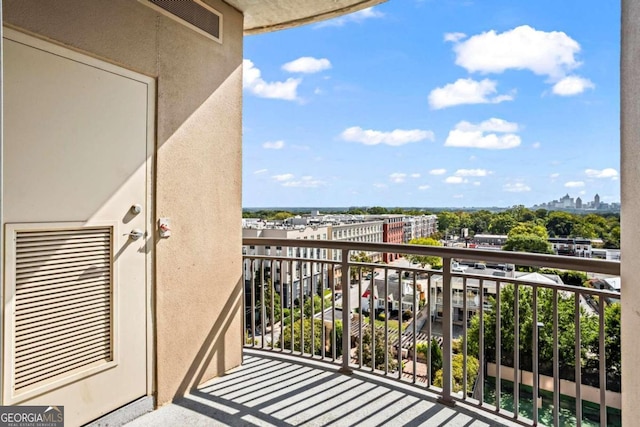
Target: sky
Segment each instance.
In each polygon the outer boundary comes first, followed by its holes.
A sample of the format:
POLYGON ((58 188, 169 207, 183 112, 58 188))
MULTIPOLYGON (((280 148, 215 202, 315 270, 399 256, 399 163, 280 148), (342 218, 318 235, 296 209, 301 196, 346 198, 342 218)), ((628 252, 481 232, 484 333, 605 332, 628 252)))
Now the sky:
POLYGON ((349 207, 353 206, 420 207, 488 207, 531 206, 561 198, 566 194, 591 202, 597 192, 603 202, 620 202, 619 91, 620 3, 614 0, 527 0, 391 0, 381 5, 335 19, 296 28, 245 37, 243 61, 243 207, 349 207))

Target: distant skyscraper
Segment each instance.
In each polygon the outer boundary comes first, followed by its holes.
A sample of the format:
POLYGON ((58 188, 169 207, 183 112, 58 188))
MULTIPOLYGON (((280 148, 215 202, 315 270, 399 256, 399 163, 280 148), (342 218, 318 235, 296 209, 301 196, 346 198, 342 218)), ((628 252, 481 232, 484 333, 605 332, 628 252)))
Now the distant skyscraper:
POLYGON ((575 203, 576 210, 577 209, 582 209, 582 201, 580 197, 577 197, 575 203))
POLYGON ((597 193, 594 198, 594 207, 595 209, 599 209, 600 203, 600 197, 597 193))

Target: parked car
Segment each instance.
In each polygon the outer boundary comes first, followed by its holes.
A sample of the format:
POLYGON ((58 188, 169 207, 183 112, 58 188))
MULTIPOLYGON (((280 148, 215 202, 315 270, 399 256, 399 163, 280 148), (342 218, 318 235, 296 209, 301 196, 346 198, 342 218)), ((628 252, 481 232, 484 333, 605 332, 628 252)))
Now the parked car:
POLYGON ((466 266, 461 265, 457 263, 453 263, 451 269, 452 272, 465 272, 468 267, 466 266))

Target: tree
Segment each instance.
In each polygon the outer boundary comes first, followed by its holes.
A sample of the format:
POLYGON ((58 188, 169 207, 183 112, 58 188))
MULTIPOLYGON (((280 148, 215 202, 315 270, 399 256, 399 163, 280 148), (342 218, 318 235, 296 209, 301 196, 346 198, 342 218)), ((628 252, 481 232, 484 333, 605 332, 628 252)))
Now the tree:
POLYGON ((575 223, 570 237, 595 238, 597 235, 596 230, 593 224, 589 222, 585 219, 583 219, 575 223))
POLYGON ((620 303, 614 303, 606 306, 605 311, 605 353, 608 369, 615 372, 619 379, 621 368, 621 307, 620 303))
MULTIPOLYGON (((336 357, 342 356, 342 321, 335 320, 335 329, 332 330, 329 325, 321 319, 313 319, 314 325, 314 335, 313 339, 315 355, 322 355, 322 349, 324 345, 324 355, 332 354, 333 349, 332 345, 333 339, 333 335, 335 332, 336 353, 336 357), (322 341, 322 331, 325 327, 325 342, 322 341)), ((303 353, 310 354, 312 350, 311 329, 311 319, 305 318, 303 321, 303 329, 304 346, 303 353)), ((274 347, 281 347, 283 341, 285 349, 291 349, 291 325, 284 328, 278 341, 274 347)), ((294 351, 301 352, 300 341, 301 321, 295 321, 293 327, 294 351)))
MULTIPOLYGON (((314 295, 310 298, 306 299, 303 307, 304 317, 310 318, 312 315, 320 313, 322 309, 322 296, 314 295), (312 301, 313 303, 313 314, 312 311, 312 301)), ((331 306, 332 302, 327 303, 325 300, 325 309, 331 306)))
MULTIPOLYGON (((267 280, 264 287, 264 300, 265 318, 268 325, 272 325, 277 322, 280 321, 282 309, 281 298, 279 294, 275 291, 271 280, 267 280)), ((261 319, 262 307, 262 303, 261 296, 258 291, 256 305, 256 312, 257 320, 261 319)))
POLYGON ((541 208, 540 208, 535 211, 535 216, 540 219, 546 220, 547 217, 549 212, 548 210, 541 208))
POLYGON ((489 228, 489 224, 491 220, 492 216, 491 212, 485 210, 482 210, 471 213, 471 223, 469 227, 471 231, 475 234, 479 234, 488 232, 489 228))
POLYGON ((385 370, 385 351, 389 370, 395 370, 397 366, 397 362, 393 356, 391 344, 385 347, 385 336, 383 331, 377 327, 375 330, 374 346, 372 348, 372 336, 370 328, 366 328, 363 333, 362 340, 362 353, 363 365, 371 367, 372 365, 372 349, 375 348, 375 369, 381 370, 385 370))
POLYGON ((360 208, 352 207, 345 213, 353 215, 363 215, 367 213, 364 209, 360 208))
POLYGON ((451 230, 458 229, 460 225, 460 221, 458 216, 450 212, 444 211, 437 214, 438 224, 438 230, 445 233, 451 230))
MULTIPOLYGON (((619 390, 621 379, 621 317, 621 307, 620 303, 612 303, 605 306, 605 330, 604 334, 605 340, 605 360, 607 368, 607 387, 615 391, 619 390)), ((591 365, 594 369, 598 370, 599 360, 599 335, 595 333, 588 338, 584 340, 585 344, 589 349, 589 354, 594 355, 591 365)))
POLYGON ((548 234, 546 229, 544 226, 537 224, 533 222, 521 222, 513 227, 508 234, 509 237, 520 235, 531 234, 539 237, 546 240, 548 239, 548 234))
MULTIPOLYGON (((556 362, 559 366, 560 378, 571 380, 575 379, 575 296, 562 293, 557 293, 558 321, 558 344, 559 358, 555 362, 553 356, 553 291, 549 289, 538 289, 538 321, 544 325, 540 328, 538 343, 533 343, 533 329, 538 326, 533 324, 533 310, 532 303, 533 289, 528 286, 519 286, 519 351, 520 369, 532 371, 533 361, 533 345, 539 345, 539 354, 540 372, 546 375, 553 375, 553 366, 556 362)), ((515 290, 513 285, 502 287, 500 304, 501 350, 501 364, 513 367, 514 360, 515 290)), ((598 335, 598 320, 596 316, 587 313, 582 306, 580 309, 581 351, 582 366, 586 366, 598 357, 597 347, 598 335)), ((607 364, 610 376, 619 371, 620 361, 619 330, 616 326, 616 308, 607 308, 610 312, 611 327, 607 327, 606 335, 613 334, 607 342, 609 346, 607 364)), ((492 299, 491 304, 492 309, 484 312, 484 351, 485 361, 496 362, 495 334, 496 330, 496 302, 492 299)), ((473 316, 468 332, 468 354, 478 357, 480 353, 479 344, 479 316, 473 316)))
POLYGON ((551 246, 548 242, 548 236, 547 231, 544 227, 533 222, 523 222, 512 227, 508 234, 508 238, 502 249, 508 251, 539 253, 553 253, 551 246))
POLYGON ((503 235, 507 234, 517 223, 516 219, 508 212, 502 212, 493 216, 490 222, 489 227, 489 231, 493 234, 503 235))
POLYGON ((294 214, 290 212, 281 211, 272 215, 270 219, 277 220, 281 221, 289 218, 294 216, 294 214))
MULTIPOLYGON (((463 371, 464 355, 462 354, 455 354, 452 358, 452 383, 453 391, 456 392, 462 391, 463 387, 464 369, 463 371)), ((478 375, 479 369, 479 360, 471 356, 467 356, 467 387, 466 394, 472 393, 474 385, 478 375)), ((435 374, 433 384, 437 387, 442 387, 443 383, 443 370, 438 370, 435 374)))
POLYGON ((370 214, 375 215, 379 215, 388 213, 386 208, 377 206, 376 206, 368 209, 367 208, 367 213, 370 214))
POLYGON ((431 368, 430 373, 431 381, 434 381, 436 372, 442 369, 442 365, 443 359, 442 350, 438 342, 435 338, 432 338, 430 344, 421 342, 416 345, 416 351, 421 355, 424 360, 428 361, 428 353, 431 352, 431 368))
MULTIPOLYGON (((438 269, 442 267, 442 258, 436 256, 416 255, 407 255, 406 257, 412 262, 420 264, 423 268, 427 265, 431 265, 431 268, 438 269)), ((432 238, 417 238, 409 241, 408 243, 413 245, 436 246, 442 246, 442 243, 432 238)))
POLYGON ((558 211, 554 211, 548 214, 547 221, 547 225, 546 225, 549 235, 553 237, 562 237, 571 236, 576 219, 573 215, 566 212, 558 211))
POLYGON ((604 248, 614 249, 615 248, 620 248, 620 227, 619 225, 612 228, 610 232, 603 236, 604 248))
POLYGON ((533 253, 552 254, 553 252, 551 246, 547 240, 533 234, 525 234, 523 235, 517 235, 509 237, 502 248, 503 250, 507 251, 526 252, 533 253))
POLYGON ((535 213, 529 209, 524 207, 524 205, 515 205, 513 206, 505 212, 510 213, 513 218, 518 222, 522 222, 531 221, 535 218, 535 213))
MULTIPOLYGON (((371 257, 362 251, 357 253, 351 253, 350 260, 354 262, 367 263, 372 263, 373 261, 371 257)), ((350 268, 350 275, 351 281, 355 281, 359 277, 360 271, 364 268, 360 267, 354 266, 350 268)))

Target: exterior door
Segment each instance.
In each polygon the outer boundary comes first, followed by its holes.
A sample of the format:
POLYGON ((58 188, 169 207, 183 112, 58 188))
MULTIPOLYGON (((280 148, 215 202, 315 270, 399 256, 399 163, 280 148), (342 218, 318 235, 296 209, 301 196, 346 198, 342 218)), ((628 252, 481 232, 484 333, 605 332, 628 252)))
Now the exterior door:
POLYGON ((5 272, 4 277, 3 405, 64 405, 66 426, 83 424, 147 394, 149 374, 149 262, 152 239, 150 232, 150 184, 152 159, 155 87, 152 79, 11 30, 4 30, 4 136, 3 187, 5 272))

